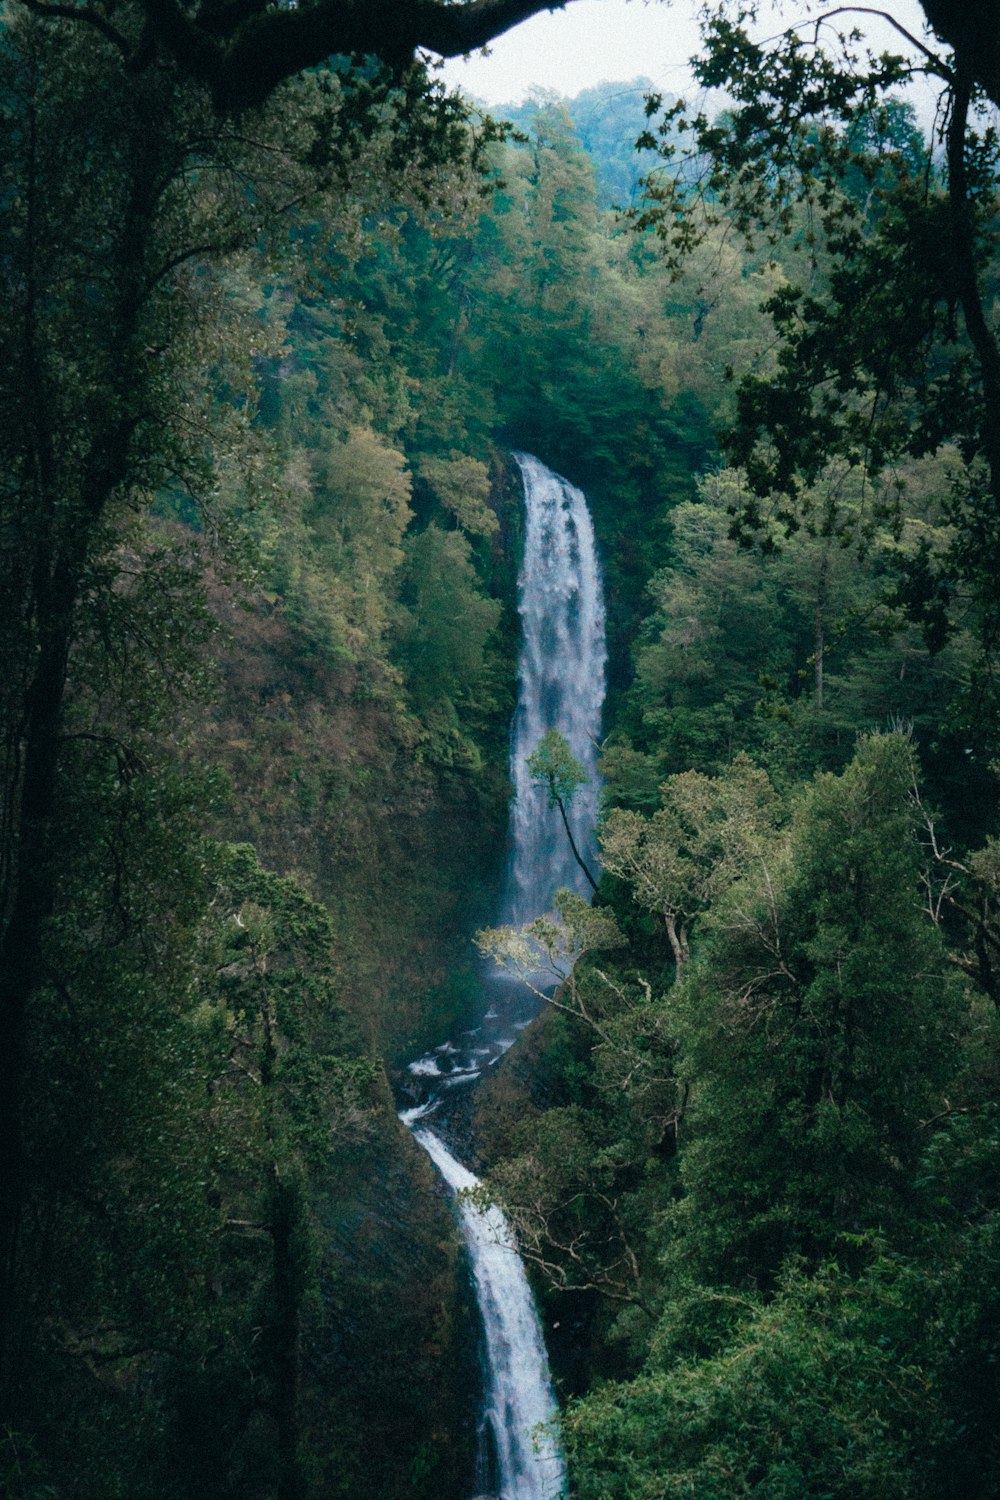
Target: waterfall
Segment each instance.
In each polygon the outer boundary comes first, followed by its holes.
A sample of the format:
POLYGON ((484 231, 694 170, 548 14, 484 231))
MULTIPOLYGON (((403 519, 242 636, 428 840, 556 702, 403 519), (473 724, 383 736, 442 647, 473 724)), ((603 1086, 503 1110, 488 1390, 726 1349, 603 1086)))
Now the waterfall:
MULTIPOLYGON (((504 1217, 494 1205, 481 1209, 466 1199, 459 1199, 460 1224, 469 1254, 477 1302, 483 1318, 485 1338, 486 1390, 483 1426, 489 1429, 489 1443, 481 1442, 480 1469, 495 1469, 495 1473, 479 1473, 480 1487, 497 1483, 503 1500, 553 1500, 563 1492, 565 1469, 550 1424, 556 1413, 542 1331, 524 1269, 504 1217)), ((424 1147, 453 1191, 457 1193, 478 1187, 478 1179, 455 1159, 435 1133, 415 1123, 421 1111, 414 1111, 410 1123, 416 1140, 424 1147)))
POLYGON ((516 926, 547 910, 555 889, 565 886, 589 895, 584 876, 574 859, 557 808, 548 808, 546 790, 531 783, 526 760, 548 729, 558 728, 589 779, 577 792, 568 813, 574 839, 587 865, 596 869, 595 829, 598 791, 596 748, 605 689, 605 613, 592 524, 583 493, 527 454, 514 454, 523 478, 526 509, 524 555, 519 581, 519 609, 522 625, 518 700, 512 728, 510 767, 515 794, 511 819, 511 855, 502 919, 516 926))
MULTIPOLYGON (((575 844, 591 868, 596 868, 595 826, 597 805, 596 744, 604 695, 605 645, 603 596, 592 525, 583 494, 528 454, 514 454, 524 481, 526 515, 524 557, 519 579, 519 610, 522 622, 518 699, 511 735, 510 772, 515 794, 511 812, 510 857, 501 920, 517 925, 547 910, 555 890, 564 886, 590 894, 573 856, 557 809, 548 809, 545 790, 532 785, 525 761, 548 729, 558 729, 588 776, 568 811, 575 844)), ((504 1217, 496 1207, 481 1208, 459 1196, 458 1212, 485 1334, 485 1392, 477 1481, 504 1500, 555 1500, 564 1490, 566 1470, 549 1425, 556 1412, 541 1328, 525 1273, 504 1217)), ((474 1082, 505 1053, 536 1011, 536 1002, 524 988, 493 975, 484 977, 483 1010, 477 1024, 459 1038, 446 1041, 409 1065, 410 1077, 426 1091, 423 1103, 400 1114, 456 1195, 479 1184, 424 1121, 435 1111, 445 1115, 451 1091, 474 1082)))

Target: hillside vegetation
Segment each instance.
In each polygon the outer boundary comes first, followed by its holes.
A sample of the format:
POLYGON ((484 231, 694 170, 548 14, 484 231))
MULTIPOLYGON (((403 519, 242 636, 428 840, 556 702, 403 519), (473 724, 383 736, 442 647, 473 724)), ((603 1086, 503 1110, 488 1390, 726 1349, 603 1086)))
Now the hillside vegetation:
MULTIPOLYGON (((473 930, 488 927, 505 857, 507 728, 514 701, 522 501, 509 453, 527 449, 587 491, 605 568, 611 660, 600 893, 538 927, 562 983, 550 1007, 477 1097, 476 1148, 534 1266, 564 1395, 572 1493, 590 1498, 995 1495, 997 1168, 996 518, 990 373, 995 140, 968 109, 949 164, 931 160, 905 106, 868 87, 810 115, 768 136, 746 96, 728 120, 687 122, 617 85, 524 109, 509 135, 408 66, 336 57, 231 110, 201 65, 178 63, 153 17, 19 7, 0 28, 3 231, 3 815, 2 1293, 0 1487, 15 1500, 467 1499, 474 1434, 474 1328, 447 1201, 396 1115, 391 1087, 408 1060, 468 1020, 477 995, 473 930), (652 196, 639 205, 631 146, 641 131, 652 196)), ((737 33, 718 33, 717 66, 765 77, 737 33)))

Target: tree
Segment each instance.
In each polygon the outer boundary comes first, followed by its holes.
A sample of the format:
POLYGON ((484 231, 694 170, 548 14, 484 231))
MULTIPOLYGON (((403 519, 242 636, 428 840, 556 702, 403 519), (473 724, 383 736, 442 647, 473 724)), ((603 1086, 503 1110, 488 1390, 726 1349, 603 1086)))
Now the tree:
POLYGON ((672 1069, 673 1047, 663 1009, 654 1003, 649 983, 621 981, 605 967, 627 943, 612 912, 566 890, 556 892, 553 911, 517 929, 509 927, 480 931, 475 939, 481 952, 531 989, 569 1026, 570 1045, 577 1035, 589 1055, 590 1086, 583 1097, 533 1113, 515 1124, 505 1158, 491 1171, 485 1192, 503 1207, 514 1228, 522 1255, 540 1270, 547 1286, 558 1293, 595 1293, 615 1305, 632 1305, 648 1313, 642 1270, 635 1248, 643 1232, 643 1204, 636 1206, 635 1180, 640 1165, 675 1127, 680 1116, 672 1069))
POLYGON ((329 914, 293 880, 262 871, 251 847, 235 846, 219 850, 217 887, 200 957, 216 978, 217 992, 206 994, 197 1022, 224 1042, 227 1058, 214 1090, 210 1136, 220 1148, 213 1169, 213 1187, 224 1211, 229 1257, 223 1264, 232 1309, 254 1307, 260 1322, 253 1335, 253 1376, 275 1432, 275 1492, 280 1500, 299 1500, 306 1491, 300 1440, 300 1393, 306 1302, 321 1254, 316 1211, 309 1191, 310 1179, 328 1172, 337 1149, 355 1145, 371 1134, 380 1108, 382 1080, 378 1069, 360 1051, 350 1025, 338 1005, 331 976, 333 929, 329 914))
MULTIPOLYGON (((44 972, 44 926, 52 914, 58 882, 59 842, 56 831, 67 747, 65 712, 73 651, 84 619, 93 621, 130 571, 120 544, 137 499, 174 482, 199 494, 212 487, 208 449, 226 412, 198 382, 206 335, 215 318, 219 286, 203 257, 246 241, 260 217, 239 194, 216 201, 205 180, 235 174, 246 160, 244 147, 166 80, 151 76, 128 92, 113 90, 99 111, 91 101, 116 70, 101 37, 21 19, 0 38, 7 231, 4 379, 11 420, 4 424, 5 633, 12 666, 4 681, 3 930, 0 939, 5 1037, 0 1128, 8 1159, 0 1213, 1 1297, 9 1304, 25 1169, 21 1147, 20 1097, 32 994, 44 972)), ((127 778, 136 768, 126 744, 118 774, 127 778)), ((235 370, 242 351, 236 343, 231 366, 219 348, 220 370, 235 370)), ((110 755, 116 740, 97 734, 94 744, 110 755)), ((275 201, 262 178, 262 216, 275 201)))
POLYGON ((303 534, 287 548, 278 580, 303 628, 332 660, 356 662, 377 656, 388 628, 397 575, 404 558, 402 539, 412 515, 409 504, 411 485, 403 454, 390 446, 372 428, 352 427, 343 434, 327 430, 315 450, 297 455, 290 466, 291 476, 303 468, 303 534))
MULTIPOLYGON (((441 160, 425 96, 365 89, 326 70, 290 83, 275 115, 234 125, 219 118, 204 88, 168 67, 152 66, 157 46, 132 57, 117 23, 138 36, 138 18, 57 7, 36 17, 19 8, 0 34, 4 286, 2 480, 4 681, 0 933, 4 1046, 0 1068, 0 1129, 8 1162, 0 1197, 0 1344, 15 1290, 21 1212, 28 1187, 22 1097, 38 998, 49 979, 46 925, 58 919, 67 811, 67 778, 80 777, 73 753, 85 750, 124 785, 145 775, 144 736, 155 734, 156 704, 165 718, 180 661, 201 628, 194 607, 142 617, 159 550, 141 524, 152 504, 196 518, 204 546, 188 549, 191 572, 204 570, 211 541, 231 537, 247 512, 276 499, 282 485, 252 424, 261 357, 275 354, 277 340, 257 314, 252 255, 295 256, 284 232, 294 209, 323 203, 326 231, 335 237, 357 223, 365 201, 405 175, 412 199, 430 185, 423 167, 441 160), (421 119, 429 130, 392 164, 396 127, 421 133, 421 119), (84 678, 82 663, 103 657, 106 669, 84 678), (141 690, 143 719, 131 698, 141 690), (159 656, 159 678, 147 660, 159 656)), ((379 564, 392 568, 400 560, 406 485, 397 461, 379 564)), ((385 480, 387 445, 360 437, 356 455, 385 480)), ((374 597, 354 614, 377 637, 385 617, 374 597)), ((468 135, 451 116, 444 135, 467 161, 468 135)), ((327 468, 331 485, 343 487, 342 452, 333 447, 327 468)))
POLYGON ((505 927, 481 930, 476 936, 477 946, 484 955, 496 961, 509 972, 533 989, 534 993, 592 1024, 577 988, 578 966, 585 956, 595 951, 614 950, 625 943, 613 913, 607 908, 593 906, 582 897, 566 889, 555 892, 553 914, 540 915, 521 928, 505 927), (555 985, 554 999, 550 993, 555 985))
POLYGON ((455 705, 473 693, 484 671, 486 646, 499 621, 501 604, 482 595, 472 561, 470 543, 459 531, 445 532, 433 523, 409 542, 404 573, 403 601, 396 624, 399 652, 415 702, 426 705, 447 698, 455 705))
POLYGON ((678 976, 690 957, 690 931, 692 924, 756 863, 765 861, 777 818, 777 798, 765 772, 756 769, 745 755, 739 755, 730 769, 714 779, 692 770, 669 778, 661 787, 661 807, 648 819, 628 810, 614 809, 605 818, 600 838, 605 869, 625 882, 637 904, 662 916, 678 976))
POLYGON ((577 848, 568 817, 568 811, 576 791, 588 779, 583 767, 575 758, 566 740, 558 730, 553 728, 548 731, 528 758, 527 763, 532 782, 546 789, 549 808, 558 807, 573 856, 593 890, 598 891, 597 883, 577 848))
POLYGON ((699 503, 679 505, 671 514, 674 558, 649 583, 654 607, 634 647, 636 674, 619 727, 610 738, 602 766, 612 797, 623 802, 634 796, 622 777, 644 774, 650 795, 665 773, 691 765, 716 774, 741 750, 763 763, 780 786, 817 769, 840 769, 850 757, 856 733, 875 723, 910 723, 935 802, 947 810, 949 826, 959 838, 967 827, 969 764, 958 777, 956 763, 967 743, 945 710, 975 661, 976 645, 967 630, 957 628, 946 642, 929 644, 893 594, 898 570, 925 552, 940 557, 953 538, 940 516, 939 489, 947 482, 947 456, 899 467, 908 489, 898 526, 876 525, 866 541, 857 535, 864 522, 853 502, 824 495, 826 486, 838 488, 835 470, 824 475, 812 494, 814 509, 790 536, 775 522, 761 534, 759 547, 743 547, 730 533, 733 507, 746 498, 745 477, 739 469, 722 470, 699 481, 699 503), (825 515, 849 522, 849 537, 827 529, 825 515))
MULTIPOLYGON (((947 553, 900 560, 897 593, 937 641, 960 610, 975 618, 982 656, 965 698, 964 719, 990 734, 998 625, 995 588, 1000 480, 1000 347, 988 316, 991 227, 998 174, 994 142, 984 105, 997 91, 995 27, 985 4, 964 7, 943 0, 923 6, 929 22, 955 53, 932 47, 893 21, 906 55, 867 54, 835 27, 850 24, 850 5, 795 24, 765 43, 750 35, 756 7, 715 6, 707 20, 701 82, 727 88, 738 106, 722 121, 688 121, 696 145, 686 172, 651 182, 651 205, 642 222, 657 225, 678 256, 702 233, 691 201, 701 194, 712 216, 729 215, 739 231, 772 243, 796 234, 811 275, 780 289, 766 305, 779 338, 775 370, 743 377, 725 447, 747 470, 751 493, 733 512, 743 536, 759 535, 773 514, 791 528, 801 520, 804 493, 832 458, 856 467, 868 483, 906 456, 930 453, 954 442, 963 461, 941 498, 955 534, 947 553), (946 172, 943 185, 926 158, 922 166, 890 90, 917 71, 938 79, 946 97, 946 172)), ((672 159, 681 104, 667 112, 663 150, 672 159)))
MULTIPOLYGON (((774 1300, 704 1289, 700 1309, 703 1318, 727 1317, 726 1346, 704 1357, 674 1356, 661 1344, 635 1381, 608 1383, 569 1409, 564 1428, 575 1492, 587 1500, 623 1493, 683 1500, 695 1493, 709 1500, 758 1497, 774 1500, 848 1500, 875 1493, 890 1500, 928 1500, 969 1478, 973 1493, 995 1494, 989 1478, 981 1490, 961 1452, 950 1433, 949 1395, 932 1321, 940 1306, 940 1289, 908 1262, 885 1255, 860 1282, 830 1263, 809 1276, 790 1266, 774 1300), (920 1309, 908 1319, 903 1309, 920 1309)), ((980 1424, 970 1440, 980 1444, 987 1433, 980 1424)))
POLYGON ((962 1007, 938 935, 916 901, 921 863, 912 748, 900 734, 866 737, 843 776, 819 775, 800 802, 785 845, 738 881, 705 918, 708 934, 679 995, 680 1037, 692 1093, 682 1174, 687 1189, 679 1214, 680 1240, 709 1281, 767 1285, 786 1255, 800 1252, 812 1262, 833 1250, 840 1235, 895 1228, 907 1213, 922 1121, 936 1113, 944 1084, 958 1066, 962 1007))

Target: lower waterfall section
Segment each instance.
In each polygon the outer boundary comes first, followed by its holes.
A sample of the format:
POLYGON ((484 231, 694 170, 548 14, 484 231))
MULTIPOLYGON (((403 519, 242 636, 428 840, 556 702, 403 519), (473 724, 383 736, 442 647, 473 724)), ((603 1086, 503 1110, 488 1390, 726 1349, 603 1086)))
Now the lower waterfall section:
MULTIPOLYGON (((485 1338, 485 1396, 480 1445, 479 1481, 505 1500, 554 1500, 564 1492, 565 1468, 552 1426, 557 1411, 540 1323, 523 1265, 503 1215, 495 1205, 482 1209, 467 1199, 458 1198, 458 1216, 469 1257, 485 1338)), ((417 1123, 421 1109, 401 1116, 455 1194, 478 1187, 478 1179, 455 1159, 435 1132, 417 1123)))

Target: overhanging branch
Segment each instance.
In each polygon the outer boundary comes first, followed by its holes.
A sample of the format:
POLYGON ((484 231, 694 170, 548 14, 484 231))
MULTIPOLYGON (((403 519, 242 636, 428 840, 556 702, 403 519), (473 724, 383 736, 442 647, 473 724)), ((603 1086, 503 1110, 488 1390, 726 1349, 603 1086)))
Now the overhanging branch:
POLYGON ((995 0, 921 0, 921 6, 934 32, 954 50, 959 72, 966 74, 983 88, 994 103, 1000 104, 1000 37, 995 0))
MULTIPOLYGON (((282 81, 333 56, 377 57, 393 70, 402 71, 421 50, 449 58, 473 52, 537 13, 561 10, 573 0, 464 0, 464 4, 435 0, 309 0, 288 8, 266 8, 262 0, 203 0, 195 11, 176 0, 138 0, 153 37, 187 74, 207 85, 222 112, 259 106, 282 81)), ((61 3, 51 0, 20 0, 34 14, 83 22, 97 28, 128 57, 133 50, 101 5, 61 3)))
POLYGON ((571 0, 488 0, 472 0, 466 4, 441 5, 434 0, 418 0, 415 6, 418 36, 416 44, 447 58, 458 56, 477 50, 523 21, 544 10, 551 12, 562 10, 571 0))
MULTIPOLYGON (((235 32, 218 63, 212 62, 213 77, 204 75, 221 107, 229 109, 253 106, 263 102, 281 81, 333 55, 376 56, 393 69, 405 68, 418 50, 427 50, 446 58, 460 56, 482 46, 540 11, 562 9, 567 0, 554 5, 543 0, 472 0, 467 4, 441 4, 434 0, 357 0, 353 3, 320 0, 315 4, 289 10, 273 10, 253 18, 235 32)), ((199 26, 194 37, 179 37, 180 25, 186 24, 176 0, 145 0, 160 13, 170 12, 171 36, 184 47, 185 57, 178 50, 178 60, 196 69, 204 65, 209 38, 199 26)))

